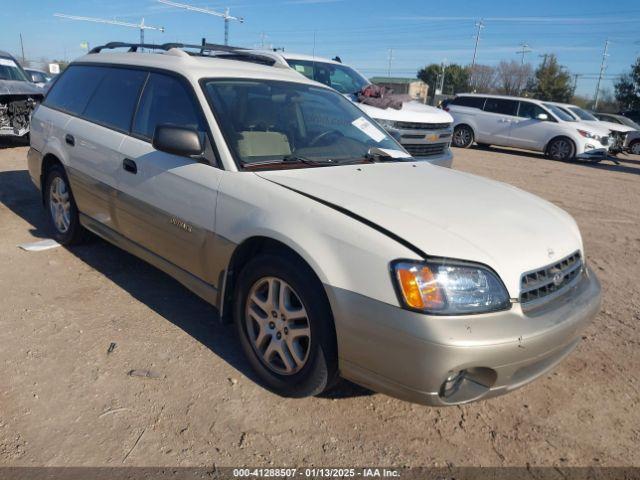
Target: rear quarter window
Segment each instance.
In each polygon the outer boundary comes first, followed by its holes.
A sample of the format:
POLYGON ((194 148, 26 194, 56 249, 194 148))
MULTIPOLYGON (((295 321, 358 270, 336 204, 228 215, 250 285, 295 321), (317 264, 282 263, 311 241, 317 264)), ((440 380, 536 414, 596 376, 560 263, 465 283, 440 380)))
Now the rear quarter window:
POLYGON ((461 96, 456 98, 450 102, 452 105, 468 107, 483 109, 485 101, 485 97, 473 97, 461 96))

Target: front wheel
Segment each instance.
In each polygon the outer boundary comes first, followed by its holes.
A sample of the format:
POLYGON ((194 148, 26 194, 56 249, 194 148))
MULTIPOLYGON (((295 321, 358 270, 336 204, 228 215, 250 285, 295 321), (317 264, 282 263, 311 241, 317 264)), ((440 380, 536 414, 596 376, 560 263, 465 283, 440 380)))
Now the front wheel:
POLYGON ((460 148, 469 148, 472 144, 474 140, 474 135, 473 131, 469 126, 465 125, 460 125, 455 127, 453 134, 452 141, 452 146, 460 148))
POLYGON ((576 151, 575 146, 572 141, 567 138, 558 138, 551 141, 547 149, 547 153, 550 158, 554 160, 561 161, 565 161, 572 160, 575 156, 576 151))
POLYGON ((631 144, 629 148, 630 153, 636 155, 640 155, 640 140, 637 140, 632 143, 631 144))
POLYGON ((267 254, 254 258, 243 269, 238 278, 234 300, 234 319, 244 352, 252 366, 266 386, 274 392, 287 397, 305 397, 319 394, 331 387, 337 378, 338 367, 335 331, 332 317, 326 297, 318 293, 323 287, 313 276, 308 267, 301 262, 286 255, 267 254))
POLYGON ((44 197, 45 205, 50 223, 53 228, 54 233, 53 237, 59 243, 63 245, 68 245, 78 243, 85 239, 86 233, 79 220, 78 210, 65 172, 61 165, 55 165, 48 170, 45 182, 44 197))

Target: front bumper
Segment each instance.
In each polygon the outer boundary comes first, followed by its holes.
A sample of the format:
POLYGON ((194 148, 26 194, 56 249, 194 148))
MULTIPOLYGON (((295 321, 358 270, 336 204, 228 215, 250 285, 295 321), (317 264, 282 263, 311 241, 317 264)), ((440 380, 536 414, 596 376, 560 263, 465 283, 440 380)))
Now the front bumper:
POLYGON ((580 340, 580 333, 600 309, 601 287, 595 275, 587 269, 579 283, 564 295, 541 307, 525 314, 517 303, 508 311, 469 316, 435 317, 409 311, 344 290, 327 287, 336 325, 341 376, 376 391, 413 402, 437 406, 462 404, 503 394, 520 387, 549 371, 573 350, 580 340), (443 394, 443 385, 450 374, 464 370, 468 373, 462 377, 454 394, 443 394))

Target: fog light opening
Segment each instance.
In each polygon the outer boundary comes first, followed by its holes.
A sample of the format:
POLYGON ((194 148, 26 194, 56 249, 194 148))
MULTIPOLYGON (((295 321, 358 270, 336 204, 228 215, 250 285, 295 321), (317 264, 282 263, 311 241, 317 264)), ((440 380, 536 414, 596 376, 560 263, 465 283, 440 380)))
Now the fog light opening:
POLYGON ((462 371, 453 372, 447 377, 441 388, 440 396, 445 398, 452 395, 459 389, 460 385, 464 379, 466 374, 466 370, 460 370, 462 371))

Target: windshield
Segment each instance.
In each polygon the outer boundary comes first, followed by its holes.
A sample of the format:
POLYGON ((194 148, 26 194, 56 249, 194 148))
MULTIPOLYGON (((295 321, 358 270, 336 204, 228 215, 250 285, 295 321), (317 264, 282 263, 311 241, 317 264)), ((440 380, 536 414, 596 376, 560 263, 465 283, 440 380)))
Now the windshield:
POLYGON ((560 108, 552 104, 546 103, 543 105, 548 109, 558 118, 563 121, 570 122, 576 122, 575 118, 571 116, 571 115, 560 108))
POLYGON ((370 84, 368 80, 353 69, 349 67, 330 63, 304 60, 287 59, 287 63, 295 70, 308 78, 324 84, 334 89, 343 94, 353 94, 359 91, 364 87, 370 84))
POLYGON ((615 118, 619 118, 622 123, 637 130, 640 130, 640 125, 632 120, 626 117, 622 116, 618 117, 615 118))
POLYGON ((0 57, 0 80, 4 80, 29 81, 26 75, 20 67, 16 63, 13 59, 4 57, 0 57))
POLYGON ((244 165, 255 163, 279 161, 296 158, 312 161, 336 162, 360 160, 367 156, 372 148, 393 150, 396 157, 409 157, 399 144, 345 97, 325 88, 289 82, 262 80, 238 80, 206 80, 203 85, 228 144, 237 159, 244 165))
POLYGON ((598 119, 594 116, 588 112, 578 107, 569 107, 569 111, 570 110, 582 120, 587 121, 598 121, 598 119))

